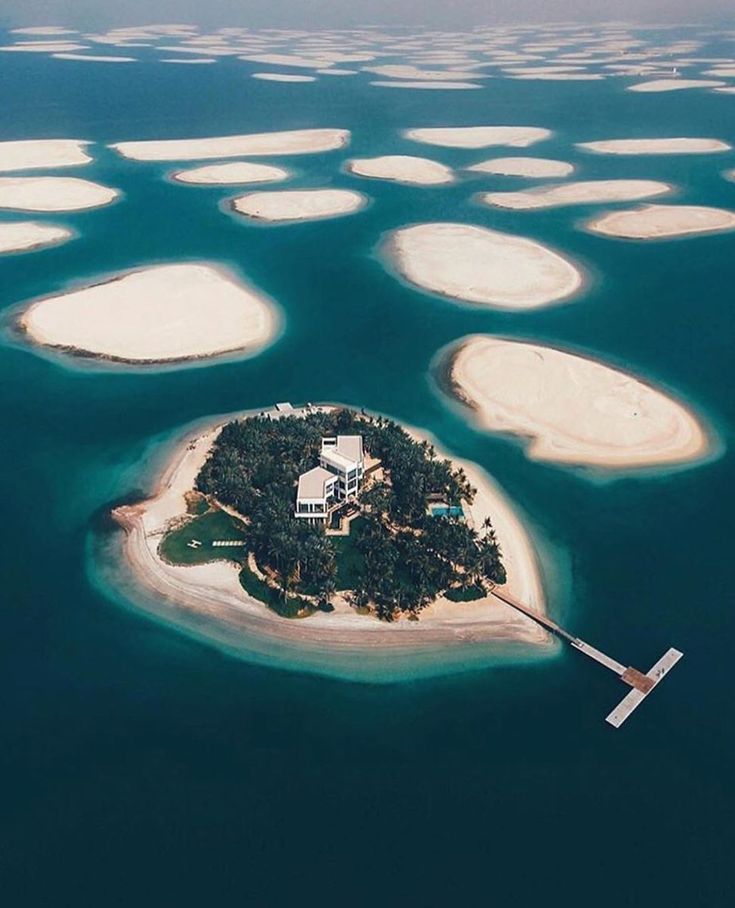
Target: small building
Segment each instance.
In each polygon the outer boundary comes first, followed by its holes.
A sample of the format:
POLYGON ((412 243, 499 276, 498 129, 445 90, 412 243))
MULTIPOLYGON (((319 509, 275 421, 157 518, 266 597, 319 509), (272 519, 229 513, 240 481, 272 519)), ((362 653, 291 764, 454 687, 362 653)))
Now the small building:
POLYGON ((326 521, 330 511, 336 500, 337 496, 338 476, 322 467, 316 467, 299 476, 295 517, 307 519, 312 523, 326 521))
POLYGON ((308 471, 300 476, 298 482, 295 516, 314 522, 326 521, 330 513, 338 504, 355 496, 359 490, 364 474, 364 452, 362 436, 355 435, 322 438, 320 465, 308 471))

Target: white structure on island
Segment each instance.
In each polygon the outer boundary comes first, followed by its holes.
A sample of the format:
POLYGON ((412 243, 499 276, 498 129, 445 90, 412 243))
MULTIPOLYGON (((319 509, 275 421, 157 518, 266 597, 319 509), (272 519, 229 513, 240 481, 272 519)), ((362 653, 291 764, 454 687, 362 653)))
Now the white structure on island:
POLYGON ((295 516, 299 518, 305 518, 313 522, 324 522, 334 508, 342 502, 354 497, 358 492, 364 473, 364 452, 362 435, 341 435, 322 439, 320 458, 320 465, 299 476, 295 516))

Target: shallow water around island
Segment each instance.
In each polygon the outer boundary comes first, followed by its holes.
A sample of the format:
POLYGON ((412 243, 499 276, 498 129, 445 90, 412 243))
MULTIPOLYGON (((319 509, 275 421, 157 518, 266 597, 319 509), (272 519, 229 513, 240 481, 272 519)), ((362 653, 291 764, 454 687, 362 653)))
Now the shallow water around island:
MULTIPOLYGON (((516 180, 485 176, 430 190, 357 179, 341 172, 342 152, 282 159, 298 173, 288 187, 356 187, 375 201, 353 217, 269 228, 230 218, 219 205, 239 189, 176 186, 163 178, 173 166, 137 164, 95 145, 95 164, 67 171, 120 188, 125 196, 109 208, 49 219, 77 229, 79 237, 62 247, 0 259, 2 310, 89 278, 153 262, 211 259, 237 270, 279 302, 285 331, 271 348, 254 358, 150 372, 63 362, 6 338, 0 346, 3 622, 5 818, 10 835, 2 857, 12 887, 25 876, 34 886, 11 905, 43 905, 41 894, 104 890, 131 871, 157 881, 170 866, 167 895, 188 904, 187 869, 205 862, 215 876, 247 870, 252 905, 283 904, 326 880, 359 902, 355 880, 379 871, 389 888, 382 904, 468 903, 554 897, 574 905, 587 883, 610 882, 596 904, 728 905, 724 866, 731 819, 733 613, 731 583, 735 462, 731 451, 734 379, 732 302, 735 266, 731 234, 657 244, 619 243, 577 231, 592 208, 508 213, 475 206, 472 193, 510 188, 516 180), (646 669, 671 645, 684 651, 685 659, 621 731, 612 731, 602 719, 626 691, 613 675, 569 649, 543 661, 484 661, 438 677, 379 684, 355 683, 241 660, 116 601, 92 552, 109 542, 108 503, 138 493, 181 426, 217 414, 280 402, 335 400, 380 412, 433 433, 444 448, 487 469, 516 501, 541 545, 554 618, 624 663, 646 669), (721 456, 689 470, 611 479, 528 461, 519 442, 481 434, 440 394, 429 368, 437 351, 466 333, 488 332, 586 349, 675 391, 713 426, 721 442, 721 456), (591 280, 583 295, 567 304, 517 316, 460 305, 412 290, 386 271, 374 251, 386 230, 444 218, 492 227, 542 240, 582 265, 591 280)), ((627 94, 618 81, 574 84, 493 80, 486 91, 444 92, 380 91, 360 76, 292 86, 249 79, 233 60, 203 67, 111 66, 93 73, 32 54, 4 55, 2 63, 7 109, 0 130, 6 139, 60 135, 105 142, 320 126, 352 128, 350 155, 421 154, 460 168, 494 153, 428 148, 399 138, 402 127, 498 123, 547 126, 557 134, 532 152, 580 164, 580 178, 629 177, 673 182, 682 202, 735 208, 735 186, 719 177, 735 155, 623 158, 579 154, 572 143, 632 135, 709 135, 735 143, 733 98, 709 93, 627 94)))

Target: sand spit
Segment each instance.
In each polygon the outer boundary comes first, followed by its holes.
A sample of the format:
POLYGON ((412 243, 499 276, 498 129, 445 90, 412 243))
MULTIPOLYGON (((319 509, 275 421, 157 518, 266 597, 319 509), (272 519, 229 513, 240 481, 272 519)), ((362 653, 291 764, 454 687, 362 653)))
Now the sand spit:
POLYGON ((86 54, 64 53, 55 53, 50 56, 58 59, 73 61, 100 62, 107 63, 129 63, 136 62, 136 58, 121 56, 107 56, 86 54))
POLYGON ((25 27, 12 29, 11 34, 35 36, 49 36, 77 34, 75 30, 60 26, 35 26, 33 27, 25 27))
POLYGON ((668 205, 650 205, 639 209, 613 212, 591 220, 584 226, 591 232, 606 236, 634 239, 663 239, 694 235, 729 231, 735 229, 735 212, 717 208, 700 206, 668 205))
POLYGON ((265 81, 270 81, 288 83, 308 83, 316 81, 316 77, 307 75, 288 74, 283 73, 259 72, 252 74, 252 78, 265 81))
POLYGON ((563 178, 574 172, 574 165, 566 162, 548 159, 525 157, 509 157, 492 159, 469 166, 467 170, 472 172, 508 176, 534 178, 563 178))
POLYGON ((214 58, 210 57, 208 58, 200 58, 196 59, 182 58, 162 58, 159 62, 167 64, 184 64, 188 65, 195 64, 213 64, 217 62, 214 58))
POLYGON ((149 266, 108 280, 32 303, 19 318, 19 327, 36 343, 74 354, 134 364, 166 363, 236 352, 252 352, 265 346, 274 337, 277 320, 272 304, 263 296, 222 270, 206 263, 149 266))
POLYGON ((38 140, 4 141, 0 143, 0 172, 9 172, 33 169, 41 169, 83 165, 93 161, 84 149, 89 143, 80 140, 64 139, 42 139, 38 140))
POLYGON ((490 206, 516 210, 537 210, 570 205, 639 200, 671 192, 672 187, 668 184, 649 180, 599 180, 546 186, 515 192, 496 192, 480 194, 480 200, 490 206))
POLYGON ((89 49, 88 45, 84 45, 67 42, 34 42, 30 43, 21 43, 13 45, 0 46, 0 52, 16 52, 39 53, 49 54, 57 52, 69 52, 89 49))
POLYGON ((31 221, 15 222, 0 223, 0 254, 31 251, 63 243, 68 240, 74 235, 72 231, 63 227, 31 221))
POLYGON ((598 361, 549 347, 481 335, 466 337, 452 350, 446 372, 455 395, 470 408, 477 423, 489 431, 515 434, 527 440, 527 453, 530 459, 614 469, 627 469, 680 464, 700 459, 710 450, 707 434, 695 416, 680 403, 633 376, 598 361))
POLYGON ((688 79, 657 79, 626 87, 631 92, 647 93, 668 92, 688 89, 705 88, 712 88, 727 85, 723 81, 688 79))
MULTIPOLYGON (((183 439, 166 467, 153 497, 139 504, 117 508, 113 515, 125 530, 124 553, 127 568, 132 570, 136 579, 154 598, 155 614, 177 624, 192 616, 200 633, 248 656, 278 660, 281 665, 368 680, 378 680, 388 673, 392 678, 410 674, 420 664, 424 673, 447 670, 447 663, 465 669, 474 652, 480 658, 489 656, 488 643, 532 645, 541 654, 554 652, 554 642, 533 622, 493 597, 467 603, 453 603, 441 598, 422 612, 419 621, 398 620, 389 624, 356 612, 338 595, 333 613, 317 613, 303 620, 283 619, 240 587, 236 565, 222 561, 197 566, 172 566, 158 556, 161 529, 187 512, 184 494, 190 490, 221 428, 215 424, 183 439)), ((473 463, 453 458, 454 465, 463 467, 477 494, 470 513, 476 527, 489 515, 503 552, 508 579, 504 591, 543 614, 546 608, 537 557, 532 541, 510 502, 490 477, 473 463)))
POLYGON ((415 286, 453 299, 486 305, 498 309, 520 311, 533 309, 566 299, 579 290, 582 284, 582 275, 578 269, 563 257, 544 246, 529 239, 475 226, 453 223, 431 223, 400 229, 391 234, 384 251, 401 275, 415 286))
POLYGON ((496 126, 480 126, 474 127, 440 128, 420 128, 405 130, 402 135, 409 140, 437 146, 474 149, 501 145, 515 147, 527 147, 535 143, 549 138, 552 134, 550 130, 534 127, 496 126))
POLYGON ((371 86, 395 89, 436 90, 457 90, 478 89, 482 86, 473 83, 453 81, 390 81, 376 80, 369 83, 371 86))
POLYGON ((355 213, 366 206, 368 200, 363 194, 351 190, 333 189, 310 189, 254 192, 233 199, 231 205, 234 211, 250 218, 270 222, 291 222, 330 218, 355 213))
POLYGON ((42 176, 44 177, 0 177, 0 208, 44 212, 74 211, 88 209, 107 205, 119 196, 118 190, 82 179, 66 177, 42 176))
POLYGON ((170 176, 174 181, 187 184, 202 185, 233 185, 238 184, 276 182, 287 179, 292 175, 285 168, 255 163, 238 161, 228 163, 211 165, 175 172, 170 176))
POLYGON ((624 155, 696 154, 724 152, 732 150, 730 145, 717 139, 703 138, 677 137, 678 138, 628 139, 620 139, 589 142, 576 145, 579 149, 590 152, 602 154, 624 155))
POLYGON ((346 146, 350 139, 350 131, 341 129, 306 129, 299 130, 228 136, 224 137, 174 140, 127 142, 117 143, 110 146, 125 157, 138 161, 157 161, 190 160, 247 156, 304 154, 336 150, 346 146))
POLYGON ((452 183, 454 179, 453 171, 445 165, 425 158, 403 155, 390 155, 372 158, 354 159, 347 162, 346 169, 351 173, 360 176, 426 186, 452 183))

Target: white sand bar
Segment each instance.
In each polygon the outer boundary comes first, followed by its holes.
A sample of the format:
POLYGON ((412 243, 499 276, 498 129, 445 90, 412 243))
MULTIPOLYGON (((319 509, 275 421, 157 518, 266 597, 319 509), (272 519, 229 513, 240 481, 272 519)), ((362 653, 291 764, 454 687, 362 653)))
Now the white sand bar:
POLYGON ((339 149, 347 145, 350 138, 350 131, 341 129, 306 129, 299 130, 209 138, 115 143, 110 146, 125 157, 139 161, 191 160, 213 158, 227 158, 244 156, 281 155, 315 153, 339 149))
POLYGON ((587 230, 601 235, 631 239, 660 239, 727 231, 735 229, 735 212, 717 208, 700 206, 666 205, 650 205, 638 209, 612 212, 590 221, 585 225, 587 230))
POLYGON ((467 148, 471 149, 497 146, 527 147, 535 143, 549 138, 552 134, 548 129, 533 127, 499 126, 479 126, 475 127, 439 128, 421 128, 405 130, 403 134, 405 138, 418 142, 445 147, 467 148))
POLYGON ((119 196, 118 190, 79 178, 45 176, 41 177, 0 177, 0 208, 44 212, 73 211, 98 207, 108 204, 119 196))
POLYGON ((371 86, 394 89, 433 90, 459 90, 478 89, 482 86, 473 83, 458 81, 394 81, 374 80, 369 83, 371 86))
POLYGON ((335 189, 313 189, 311 190, 293 190, 253 192, 232 200, 232 210, 251 218, 271 222, 301 221, 335 217, 354 213, 365 207, 367 200, 361 193, 349 190, 335 189))
POLYGON ((99 55, 68 53, 55 53, 51 56, 58 59, 73 61, 99 62, 108 63, 125 63, 136 62, 136 58, 121 56, 114 56, 110 55, 106 56, 99 55))
POLYGON ((515 192, 495 192, 482 194, 480 198, 484 203, 494 207, 517 210, 534 210, 569 205, 638 200, 664 194, 670 191, 672 187, 668 184, 649 180, 599 180, 546 186, 515 192))
POLYGON ((529 239, 475 226, 455 223, 431 223, 400 229, 391 235, 385 250, 400 274, 408 281, 422 289, 455 299, 506 310, 530 310, 570 297, 582 286, 582 276, 579 270, 563 257, 544 246, 529 239))
POLYGON ((0 253, 5 253, 29 251, 60 244, 73 236, 72 231, 63 227, 31 221, 0 223, 0 253))
POLYGON ((20 325, 36 343, 73 353, 133 363, 153 363, 202 358, 238 351, 251 351, 267 344, 275 333, 276 319, 272 304, 264 297, 216 267, 200 263, 148 267, 100 283, 35 302, 21 316, 20 325))
POLYGON ((316 81, 316 77, 307 75, 269 72, 252 73, 252 78, 264 81, 270 81, 288 83, 308 83, 316 81))
POLYGON ((697 154, 731 151, 731 145, 719 140, 707 138, 677 137, 675 138, 659 138, 621 139, 598 141, 579 144, 575 147, 591 152, 603 154, 626 155, 690 154, 697 154))
POLYGON ((371 178, 390 180, 404 183, 422 185, 434 185, 450 183, 454 181, 454 175, 452 169, 443 164, 424 158, 405 155, 389 155, 372 158, 356 159, 347 162, 347 170, 356 175, 371 178))
POLYGON ((709 448, 707 434, 693 414, 683 405, 635 377, 597 361, 549 347, 479 335, 464 339, 451 355, 450 382, 457 396, 471 408, 478 423, 486 430, 516 434, 528 440, 527 453, 534 460, 623 469, 682 463, 701 458, 709 448))
POLYGON ((284 168, 262 164, 238 161, 204 166, 174 173, 172 177, 175 181, 188 184, 207 185, 229 185, 253 183, 275 182, 287 179, 290 175, 289 171, 284 168))
POLYGON ((492 159, 475 164, 466 169, 472 172, 518 177, 537 178, 563 178, 574 172, 574 165, 562 161, 547 159, 527 157, 508 157, 492 159))
POLYGON ((30 169, 40 169, 82 165, 89 163, 92 159, 84 150, 89 143, 80 140, 64 139, 42 139, 0 142, 0 172, 9 172, 30 169))
POLYGON ((659 79, 636 84, 627 87, 627 91, 645 93, 668 92, 688 89, 705 88, 712 88, 726 85, 727 83, 720 81, 709 80, 663 79, 659 79))

